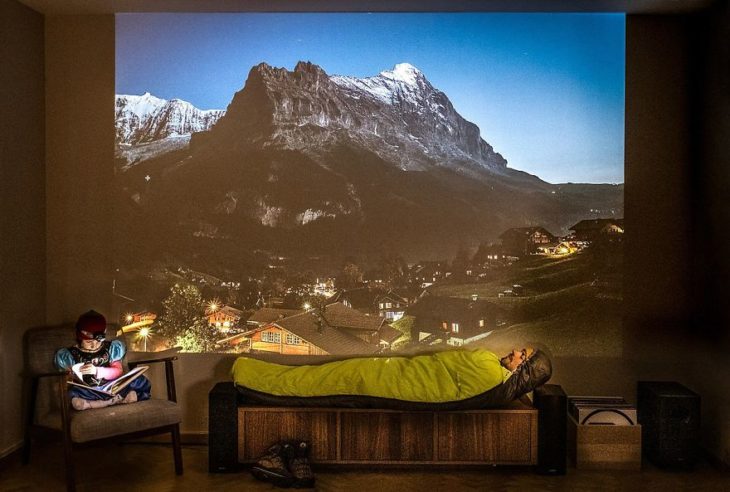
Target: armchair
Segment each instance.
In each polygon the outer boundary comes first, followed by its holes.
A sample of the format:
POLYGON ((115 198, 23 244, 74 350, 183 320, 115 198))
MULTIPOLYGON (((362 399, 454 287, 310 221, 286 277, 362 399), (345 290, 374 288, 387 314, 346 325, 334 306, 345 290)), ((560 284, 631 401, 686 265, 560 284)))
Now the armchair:
POLYGON ((180 476, 183 472, 179 425, 181 420, 181 410, 176 401, 173 361, 178 358, 174 356, 158 359, 123 361, 124 370, 140 364, 165 363, 167 399, 152 399, 131 404, 79 411, 71 409, 65 372, 59 372, 54 365, 54 354, 58 348, 72 346, 75 340, 73 325, 32 328, 26 332, 24 340, 24 371, 26 402, 26 425, 22 458, 24 465, 30 461, 32 437, 41 431, 53 433, 62 438, 66 470, 67 491, 75 491, 75 476, 72 458, 74 447, 164 433, 171 433, 175 473, 180 476))

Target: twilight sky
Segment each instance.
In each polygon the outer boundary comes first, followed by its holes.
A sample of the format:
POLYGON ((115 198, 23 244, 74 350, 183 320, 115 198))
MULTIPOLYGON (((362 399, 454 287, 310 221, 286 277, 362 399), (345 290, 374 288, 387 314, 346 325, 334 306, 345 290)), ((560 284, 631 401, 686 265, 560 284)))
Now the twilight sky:
POLYGON ((261 62, 291 70, 300 59, 318 64, 330 75, 372 76, 405 61, 419 68, 434 86, 446 94, 463 117, 479 126, 482 137, 507 159, 509 167, 526 171, 550 182, 621 183, 624 179, 624 118, 625 16, 621 14, 499 14, 475 13, 430 14, 422 13, 282 14, 250 13, 242 14, 117 14, 116 19, 116 93, 137 94, 148 92, 165 99, 181 98, 202 109, 225 109, 235 92, 242 88, 251 67, 261 62))

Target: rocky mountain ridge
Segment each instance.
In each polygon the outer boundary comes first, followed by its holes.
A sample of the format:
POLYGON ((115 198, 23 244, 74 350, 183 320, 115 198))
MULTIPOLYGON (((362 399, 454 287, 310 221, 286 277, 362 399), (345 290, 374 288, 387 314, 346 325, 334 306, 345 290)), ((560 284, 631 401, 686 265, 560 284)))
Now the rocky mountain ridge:
POLYGON ((170 137, 179 137, 190 136, 193 132, 208 131, 226 112, 222 110, 201 110, 195 107, 189 102, 178 99, 166 100, 155 97, 148 92, 140 96, 134 95, 116 95, 115 100, 116 145, 134 145, 148 143, 170 137))
POLYGON ((251 68, 245 87, 235 95, 217 132, 225 140, 237 139, 245 135, 250 139, 265 138, 272 144, 314 155, 320 149, 338 143, 354 144, 366 148, 405 171, 425 171, 437 166, 449 166, 463 172, 485 170, 495 172, 506 168, 507 161, 481 138, 479 128, 459 115, 445 94, 434 88, 422 73, 410 64, 403 63, 374 77, 362 78, 327 75, 320 67, 309 62, 299 62, 292 72, 263 63, 251 68))
MULTIPOLYGON (((370 78, 330 76, 315 64, 300 61, 292 71, 262 63, 251 68, 244 86, 233 97, 224 114, 208 130, 193 133, 188 145, 169 148, 123 168, 119 175, 120 197, 128 222, 118 229, 134 239, 144 230, 145 249, 129 238, 128 252, 163 251, 172 256, 224 265, 244 264, 246 251, 264 249, 285 254, 341 257, 352 254, 370 255, 386 249, 399 252, 411 260, 451 257, 458 248, 496 240, 507 228, 541 225, 555 234, 565 234, 568 227, 585 218, 623 215, 623 185, 553 185, 527 173, 508 168, 507 161, 482 138, 478 127, 460 116, 444 93, 433 87, 421 70, 404 63, 370 78)), ((173 139, 169 137, 131 146, 148 149, 173 139)))

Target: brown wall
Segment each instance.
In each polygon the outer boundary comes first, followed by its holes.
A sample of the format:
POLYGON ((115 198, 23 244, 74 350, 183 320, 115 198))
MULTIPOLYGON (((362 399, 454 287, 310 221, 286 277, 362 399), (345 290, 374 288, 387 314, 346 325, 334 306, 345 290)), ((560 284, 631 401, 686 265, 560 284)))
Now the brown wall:
POLYGON ((2 1, 0 5, 0 123, 0 227, 0 396, 0 457, 15 449, 22 436, 20 397, 21 393, 22 335, 27 327, 42 324, 45 319, 45 183, 44 156, 44 69, 43 16, 14 1, 2 1))
POLYGON ((108 314, 111 304, 112 260, 113 256, 111 236, 113 211, 110 198, 112 190, 113 170, 115 59, 114 16, 47 16, 46 21, 46 98, 48 110, 46 114, 47 139, 46 143, 47 241, 47 320, 51 323, 74 321, 79 314, 91 309, 108 314))
POLYGON ((691 250, 689 235, 691 218, 688 213, 690 201, 690 146, 687 124, 689 120, 689 85, 686 77, 689 60, 685 23, 682 17, 638 16, 627 22, 625 168, 626 252, 625 313, 629 335, 639 329, 652 330, 659 324, 682 322, 688 319, 690 310, 690 267, 687 261, 691 250))
POLYGON ((730 131, 730 55, 727 42, 730 37, 730 17, 726 6, 719 2, 715 11, 685 17, 636 16, 627 24, 627 52, 626 209, 625 359, 633 364, 633 380, 676 380, 699 393, 702 399, 703 444, 715 456, 730 464, 730 395, 727 390, 730 379, 730 366, 727 362, 729 312, 727 303, 729 262, 727 252, 730 207, 726 203, 730 186, 730 153, 726 142, 730 131))

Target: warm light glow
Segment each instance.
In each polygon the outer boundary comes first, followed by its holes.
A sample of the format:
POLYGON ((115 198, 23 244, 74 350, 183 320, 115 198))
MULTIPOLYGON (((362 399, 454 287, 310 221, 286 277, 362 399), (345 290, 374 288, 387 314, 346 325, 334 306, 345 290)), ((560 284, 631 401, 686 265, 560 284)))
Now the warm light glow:
POLYGON ((207 306, 206 311, 207 314, 211 314, 216 312, 222 307, 221 302, 217 299, 214 299, 210 300, 207 306))
POLYGON ((303 305, 303 309, 305 310, 309 310, 311 307, 310 303, 304 303, 303 305))
POLYGON ((133 320, 133 315, 131 314, 127 314, 125 317, 127 323, 131 323, 133 320))
POLYGON ((144 342, 144 350, 146 353, 147 349, 147 343, 148 337, 149 339, 151 335, 151 331, 149 327, 144 327, 139 330, 138 335, 138 339, 142 339, 144 342))

